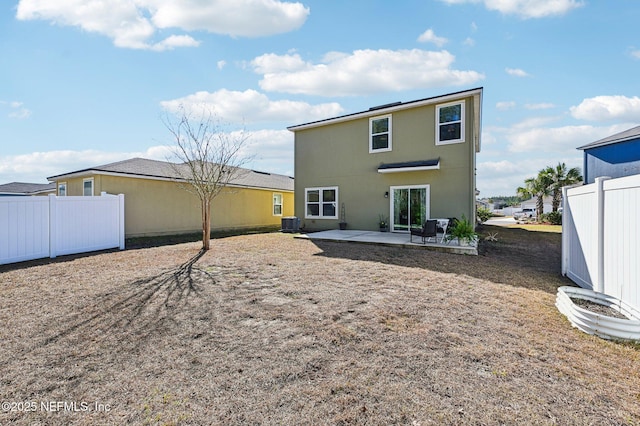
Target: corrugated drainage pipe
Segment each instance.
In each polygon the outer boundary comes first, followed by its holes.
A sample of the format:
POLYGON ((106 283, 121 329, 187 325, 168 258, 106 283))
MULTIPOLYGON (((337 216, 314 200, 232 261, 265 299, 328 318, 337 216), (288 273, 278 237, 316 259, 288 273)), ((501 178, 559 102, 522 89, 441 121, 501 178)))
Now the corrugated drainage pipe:
POLYGON ((612 296, 582 288, 563 286, 558 289, 556 301, 556 306, 560 312, 566 316, 573 326, 586 333, 596 335, 604 339, 640 341, 640 311, 620 300, 612 296), (571 299, 573 298, 585 300, 611 308, 623 314, 627 319, 616 318, 593 312, 576 305, 571 299))

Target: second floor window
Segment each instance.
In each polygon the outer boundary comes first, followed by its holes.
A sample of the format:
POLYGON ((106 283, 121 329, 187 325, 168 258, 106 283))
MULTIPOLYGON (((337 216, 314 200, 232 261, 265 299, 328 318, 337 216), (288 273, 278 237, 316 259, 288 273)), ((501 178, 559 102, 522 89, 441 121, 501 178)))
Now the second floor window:
POLYGON ((84 179, 83 182, 83 196, 93 196, 93 184, 94 182, 92 178, 88 179, 84 179))
POLYGON ((464 142, 465 135, 464 126, 464 102, 455 102, 436 106, 436 145, 438 145, 464 142))
POLYGON ((392 124, 391 115, 383 116, 370 118, 369 123, 369 153, 377 152, 390 151, 392 148, 392 124))

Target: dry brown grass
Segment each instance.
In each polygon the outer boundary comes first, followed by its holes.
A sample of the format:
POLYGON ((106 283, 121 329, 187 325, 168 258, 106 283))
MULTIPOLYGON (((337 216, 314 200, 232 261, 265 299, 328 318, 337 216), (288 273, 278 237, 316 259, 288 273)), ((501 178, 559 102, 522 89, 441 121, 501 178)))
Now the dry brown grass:
POLYGON ((556 288, 570 283, 559 275, 560 234, 485 227, 485 232, 497 233, 498 242, 482 242, 479 256, 462 256, 422 250, 300 240, 281 234, 251 235, 212 240, 212 251, 200 256, 198 242, 113 252, 0 267, 0 401, 38 403, 35 412, 0 412, 0 424, 418 424, 640 424, 640 351, 638 347, 604 341, 574 330, 554 306, 556 288), (39 403, 53 401, 89 403, 88 411, 45 412, 39 403), (109 407, 95 412, 95 402, 109 407))

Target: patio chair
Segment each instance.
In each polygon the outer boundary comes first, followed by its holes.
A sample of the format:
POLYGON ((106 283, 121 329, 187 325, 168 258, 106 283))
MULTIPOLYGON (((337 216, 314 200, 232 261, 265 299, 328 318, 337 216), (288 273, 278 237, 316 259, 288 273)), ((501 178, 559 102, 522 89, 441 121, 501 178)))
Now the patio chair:
POLYGON ((413 242, 412 239, 413 236, 421 236, 423 245, 428 239, 433 238, 436 243, 437 241, 437 220, 430 219, 425 221, 422 228, 411 228, 410 233, 410 242, 413 242))

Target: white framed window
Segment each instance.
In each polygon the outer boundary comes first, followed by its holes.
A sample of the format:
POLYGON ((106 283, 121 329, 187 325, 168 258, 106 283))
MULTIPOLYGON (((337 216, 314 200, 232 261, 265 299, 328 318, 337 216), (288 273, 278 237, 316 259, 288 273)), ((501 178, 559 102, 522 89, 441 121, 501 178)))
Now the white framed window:
POLYGON ((273 196, 273 215, 276 216, 282 216, 282 210, 283 198, 282 194, 278 193, 274 193, 273 196))
POLYGON ((92 178, 86 178, 88 179, 83 179, 83 196, 93 196, 94 194, 94 179, 92 178))
POLYGON ((374 117, 369 119, 369 153, 391 151, 392 147, 392 116, 390 115, 374 117))
POLYGON ((58 196, 67 196, 67 184, 66 182, 62 182, 58 184, 58 196))
POLYGON ((305 188, 305 218, 314 219, 338 219, 338 187, 325 187, 323 188, 305 188))
POLYGON ((463 100, 455 102, 439 105, 436 108, 436 145, 440 145, 456 143, 463 143, 465 140, 465 105, 463 100))

